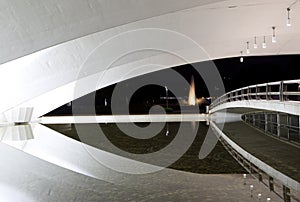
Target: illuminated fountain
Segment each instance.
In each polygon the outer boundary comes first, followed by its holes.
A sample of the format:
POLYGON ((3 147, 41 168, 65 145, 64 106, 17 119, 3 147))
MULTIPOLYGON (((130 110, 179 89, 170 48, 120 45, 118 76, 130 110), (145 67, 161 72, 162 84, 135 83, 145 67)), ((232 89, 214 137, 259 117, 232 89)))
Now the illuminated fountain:
POLYGON ((188 105, 193 106, 197 105, 196 104, 196 100, 195 87, 194 79, 192 76, 190 87, 188 101, 188 105))
POLYGON ((193 106, 200 105, 205 102, 205 98, 203 97, 198 99, 196 96, 195 90, 195 86, 194 79, 192 76, 191 80, 189 93, 188 100, 186 104, 189 106, 193 106))

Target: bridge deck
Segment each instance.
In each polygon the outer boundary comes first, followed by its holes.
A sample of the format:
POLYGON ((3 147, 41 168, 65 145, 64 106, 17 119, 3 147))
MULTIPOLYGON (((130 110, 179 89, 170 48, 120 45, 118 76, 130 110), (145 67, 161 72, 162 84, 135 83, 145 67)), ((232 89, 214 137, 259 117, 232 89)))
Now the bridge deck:
POLYGON ((270 136, 248 125, 241 121, 235 122, 225 123, 223 131, 227 136, 241 147, 256 157, 272 167, 299 182, 300 180, 300 159, 298 155, 300 152, 300 148, 286 142, 270 136))

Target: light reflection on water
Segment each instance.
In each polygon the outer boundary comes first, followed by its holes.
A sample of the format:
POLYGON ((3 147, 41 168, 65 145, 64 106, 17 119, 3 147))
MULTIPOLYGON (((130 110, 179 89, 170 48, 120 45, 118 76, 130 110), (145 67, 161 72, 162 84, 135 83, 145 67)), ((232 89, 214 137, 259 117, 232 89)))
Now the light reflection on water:
POLYGON ((0 184, 0 201, 4 201, 2 202, 9 201, 21 201, 32 202, 36 201, 29 196, 24 193, 20 190, 19 190, 15 187, 4 184, 0 184))
POLYGON ((28 124, 24 124, 20 125, 4 126, 0 127, 0 141, 22 141, 29 140, 34 138, 32 130, 32 125, 28 124))

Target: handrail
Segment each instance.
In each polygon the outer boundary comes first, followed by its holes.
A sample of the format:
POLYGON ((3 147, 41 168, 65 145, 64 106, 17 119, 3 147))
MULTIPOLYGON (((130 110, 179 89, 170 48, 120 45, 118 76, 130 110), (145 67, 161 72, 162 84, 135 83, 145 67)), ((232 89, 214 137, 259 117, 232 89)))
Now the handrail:
POLYGON ((248 100, 277 100, 281 102, 286 101, 300 101, 300 79, 295 79, 297 80, 292 80, 272 82, 254 85, 237 89, 229 92, 219 97, 211 103, 211 109, 221 104, 229 102, 248 100))

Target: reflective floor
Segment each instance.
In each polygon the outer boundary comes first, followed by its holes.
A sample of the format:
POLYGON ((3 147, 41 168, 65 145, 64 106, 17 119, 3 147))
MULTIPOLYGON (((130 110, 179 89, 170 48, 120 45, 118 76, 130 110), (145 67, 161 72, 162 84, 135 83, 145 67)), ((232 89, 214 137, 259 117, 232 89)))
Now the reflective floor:
MULTIPOLYGON (((135 137, 126 137, 133 128, 125 124, 120 126, 128 132, 123 133, 113 124, 83 124, 79 127, 71 124, 45 126, 36 124, 24 127, 10 128, 1 128, 3 140, 0 144, 1 177, 0 190, 0 201, 18 201, 22 200, 31 201, 252 201, 256 199, 258 193, 262 193, 262 200, 265 201, 267 197, 271 197, 273 201, 280 201, 274 193, 270 193, 266 187, 248 175, 244 186, 242 174, 244 171, 229 155, 218 142, 210 154, 202 160, 199 159, 199 151, 206 139, 207 126, 203 123, 199 123, 199 130, 196 123, 180 123, 170 123, 163 125, 161 130, 148 140, 133 141, 135 137), (181 157, 167 168, 157 170, 157 167, 142 163, 119 156, 119 155, 133 157, 127 154, 150 154, 160 152, 165 145, 169 145, 179 140, 175 136, 182 126, 182 137, 172 150, 157 154, 164 160, 174 155, 178 148, 187 146, 186 142, 191 143, 181 157), (254 185, 253 198, 250 197, 249 185, 254 185), (118 146, 107 145, 104 137, 118 146), (99 139, 99 128, 106 134, 99 139), (76 140, 89 141, 90 147, 76 140), (138 170, 145 174, 137 174, 138 170), (53 130, 47 127, 55 128, 57 132, 53 130), (121 171, 113 168, 123 168, 121 171), (213 174, 200 174, 202 173, 215 173, 213 174), (96 132, 92 129, 96 127, 96 132), (94 147, 103 148, 101 150, 94 147)), ((139 127, 144 129, 148 127, 148 123, 138 123, 139 127)))

